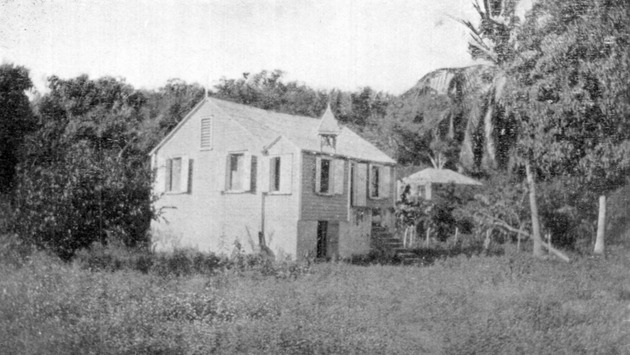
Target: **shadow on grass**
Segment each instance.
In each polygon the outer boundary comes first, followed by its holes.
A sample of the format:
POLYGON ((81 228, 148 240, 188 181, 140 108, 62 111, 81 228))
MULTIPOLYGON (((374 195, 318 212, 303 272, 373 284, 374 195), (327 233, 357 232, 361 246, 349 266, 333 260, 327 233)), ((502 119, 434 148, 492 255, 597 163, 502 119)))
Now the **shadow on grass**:
POLYGON ((404 265, 427 266, 434 264, 437 260, 455 257, 464 256, 470 257, 474 255, 479 256, 497 256, 505 254, 503 248, 491 248, 488 250, 484 249, 483 245, 471 245, 469 246, 457 246, 445 247, 441 246, 429 247, 423 247, 410 249, 388 250, 374 250, 365 255, 354 255, 345 261, 351 264, 363 266, 376 265, 404 265))

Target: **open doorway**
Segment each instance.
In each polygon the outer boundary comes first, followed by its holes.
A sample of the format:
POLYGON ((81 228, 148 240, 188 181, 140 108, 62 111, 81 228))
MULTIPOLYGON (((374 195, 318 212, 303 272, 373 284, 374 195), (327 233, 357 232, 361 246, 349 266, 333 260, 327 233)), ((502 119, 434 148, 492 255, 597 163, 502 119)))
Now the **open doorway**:
POLYGON ((317 236, 316 257, 319 259, 327 259, 336 257, 338 254, 339 226, 339 221, 318 221, 317 232, 317 236))

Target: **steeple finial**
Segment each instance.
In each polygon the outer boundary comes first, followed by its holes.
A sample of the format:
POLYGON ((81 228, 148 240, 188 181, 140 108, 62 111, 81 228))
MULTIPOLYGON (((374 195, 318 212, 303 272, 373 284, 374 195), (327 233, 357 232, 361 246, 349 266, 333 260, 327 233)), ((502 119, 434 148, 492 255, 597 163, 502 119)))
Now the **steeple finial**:
POLYGON ((210 76, 208 73, 206 79, 206 84, 204 86, 204 98, 209 98, 209 92, 208 88, 210 87, 210 76))

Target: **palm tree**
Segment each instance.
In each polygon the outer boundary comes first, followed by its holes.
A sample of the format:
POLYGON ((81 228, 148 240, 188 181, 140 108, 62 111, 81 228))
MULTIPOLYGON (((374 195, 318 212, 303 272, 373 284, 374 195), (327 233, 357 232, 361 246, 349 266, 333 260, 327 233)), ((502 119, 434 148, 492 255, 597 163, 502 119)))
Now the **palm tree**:
MULTIPOLYGON (((517 33, 519 20, 515 13, 518 0, 483 0, 483 6, 476 0, 473 5, 481 18, 480 26, 476 27, 469 21, 460 20, 471 32, 471 39, 469 43, 469 51, 473 57, 489 61, 496 69, 491 89, 486 92, 486 101, 489 105, 484 117, 485 136, 489 153, 495 151, 495 144, 493 138, 496 134, 494 110, 500 110, 504 124, 509 123, 503 102, 504 90, 507 81, 506 66, 514 61, 517 51, 517 33)), ((526 156, 524 163, 529 187, 529 195, 532 224, 533 254, 538 257, 542 256, 542 244, 536 194, 536 185, 530 161, 526 156)), ((474 129, 474 124, 481 124, 470 119, 469 124, 474 129)), ((511 132, 511 137, 516 138, 516 132, 511 132)), ((515 130, 515 124, 508 128, 515 130)), ((505 133, 502 128, 501 133, 505 133)))
POLYGON ((480 4, 477 0, 473 4, 481 19, 479 27, 467 20, 457 20, 470 30, 469 52, 473 58, 483 60, 485 64, 461 68, 446 68, 437 70, 426 75, 411 89, 402 95, 398 104, 394 106, 395 113, 391 115, 394 120, 399 120, 404 128, 415 130, 423 139, 448 138, 460 144, 459 163, 462 167, 469 170, 506 169, 510 162, 510 151, 515 142, 515 123, 511 117, 505 114, 503 102, 506 77, 503 67, 514 57, 516 38, 515 34, 519 21, 515 13, 517 0, 485 0, 480 4))
POLYGON ((493 69, 493 78, 486 78, 487 85, 480 86, 480 90, 476 99, 471 105, 471 113, 469 117, 467 129, 469 139, 473 137, 473 132, 482 131, 485 144, 485 156, 490 160, 491 164, 498 163, 499 167, 505 167, 507 163, 508 151, 514 143, 514 124, 504 110, 504 90, 507 79, 504 68, 505 64, 513 61, 516 51, 516 35, 520 19, 515 14, 518 0, 483 0, 482 4, 475 0, 473 6, 479 15, 481 20, 478 26, 467 20, 459 20, 470 30, 469 51, 473 59, 480 59, 489 63, 493 69), (480 110, 478 105, 483 105, 480 110))

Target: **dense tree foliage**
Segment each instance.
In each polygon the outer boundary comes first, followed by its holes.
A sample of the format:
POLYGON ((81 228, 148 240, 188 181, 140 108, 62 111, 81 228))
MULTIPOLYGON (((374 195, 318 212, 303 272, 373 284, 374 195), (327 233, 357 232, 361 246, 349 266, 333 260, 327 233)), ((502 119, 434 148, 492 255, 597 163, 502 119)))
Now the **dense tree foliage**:
POLYGON ((630 58, 627 50, 630 39, 630 19, 625 1, 583 1, 571 2, 539 1, 522 28, 519 38, 519 56, 510 65, 512 95, 510 99, 510 109, 517 114, 522 132, 519 143, 525 154, 531 154, 539 169, 548 177, 562 176, 576 178, 586 188, 598 193, 613 190, 625 181, 630 163, 630 58))
POLYGON ((27 69, 23 67, 10 64, 2 64, 0 67, 0 193, 10 191, 14 185, 15 175, 15 169, 20 157, 20 152, 23 142, 24 136, 33 129, 33 116, 30 107, 29 101, 25 91, 30 89, 32 85, 27 69))
POLYGON ((278 69, 270 72, 264 70, 257 74, 244 73, 242 78, 236 79, 229 79, 223 78, 216 87, 216 92, 212 93, 215 97, 269 110, 298 115, 317 117, 324 111, 328 98, 324 91, 318 91, 297 82, 283 83, 282 78, 284 73, 278 69))
POLYGON ((590 194, 601 194, 598 239, 603 237, 605 218, 605 194, 621 186, 626 180, 630 166, 630 60, 627 49, 630 41, 630 20, 627 1, 602 0, 569 2, 541 1, 537 2, 521 29, 518 39, 519 45, 517 55, 508 65, 510 81, 509 110, 516 115, 519 123, 519 155, 535 168, 542 179, 564 181, 566 188, 578 188, 583 196, 590 194))
POLYGON ((18 169, 19 182, 15 192, 15 227, 19 234, 37 245, 47 247, 68 258, 76 249, 90 245, 94 241, 118 240, 128 246, 134 246, 142 243, 151 216, 150 203, 150 178, 145 151, 138 149, 137 142, 141 134, 142 108, 147 101, 143 95, 124 82, 111 78, 91 80, 86 76, 65 80, 53 76, 49 80, 50 92, 41 99, 36 108, 39 120, 37 130, 29 139, 26 145, 26 154, 18 169))

